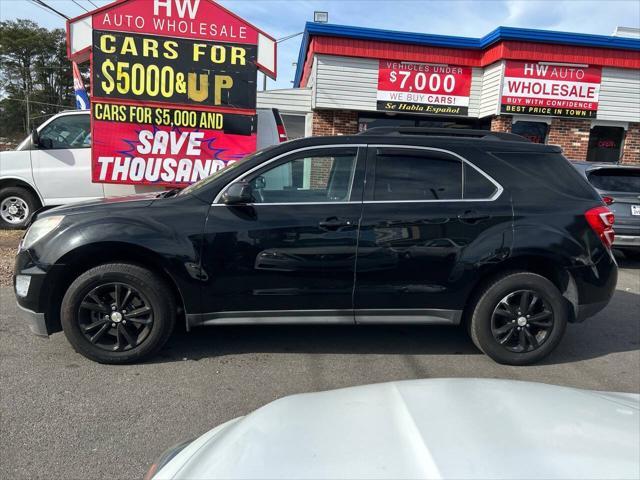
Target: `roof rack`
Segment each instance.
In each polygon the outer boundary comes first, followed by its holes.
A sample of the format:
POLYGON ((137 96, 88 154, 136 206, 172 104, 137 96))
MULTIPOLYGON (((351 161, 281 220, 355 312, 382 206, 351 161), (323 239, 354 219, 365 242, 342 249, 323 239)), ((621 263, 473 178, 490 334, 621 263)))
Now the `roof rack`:
POLYGON ((476 129, 441 128, 406 127, 374 127, 358 134, 360 135, 410 135, 433 136, 445 136, 450 137, 473 138, 489 140, 515 141, 520 142, 531 142, 527 139, 517 134, 476 129))

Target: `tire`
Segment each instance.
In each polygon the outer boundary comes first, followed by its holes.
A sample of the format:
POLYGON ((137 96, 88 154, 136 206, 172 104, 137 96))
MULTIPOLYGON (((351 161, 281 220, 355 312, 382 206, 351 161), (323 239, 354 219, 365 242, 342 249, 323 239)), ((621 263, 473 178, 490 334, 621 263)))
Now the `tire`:
POLYGON ((86 357, 99 363, 120 364, 139 362, 152 356, 166 343, 174 328, 176 313, 174 296, 162 278, 147 269, 132 264, 114 263, 101 265, 91 269, 79 276, 69 287, 64 296, 61 307, 61 323, 66 337, 77 352, 86 357))
POLYGON ((560 342, 566 329, 568 314, 566 301, 554 284, 545 277, 530 272, 510 272, 490 282, 478 296, 472 311, 469 328, 471 337, 474 343, 480 350, 498 363, 510 365, 527 365, 540 361, 551 353, 560 342), (529 299, 524 301, 524 305, 532 304, 518 314, 519 307, 523 305, 523 297, 529 299))
POLYGON ((40 207, 40 203, 36 197, 27 189, 20 187, 8 187, 0 190, 0 228, 7 229, 21 229, 25 228, 34 212, 40 207))

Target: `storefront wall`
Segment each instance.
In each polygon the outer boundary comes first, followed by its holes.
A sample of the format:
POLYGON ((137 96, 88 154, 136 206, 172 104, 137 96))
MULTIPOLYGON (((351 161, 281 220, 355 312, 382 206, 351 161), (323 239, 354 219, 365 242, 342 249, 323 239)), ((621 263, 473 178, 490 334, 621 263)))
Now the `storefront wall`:
POLYGON ((343 135, 356 133, 359 128, 359 117, 377 115, 398 119, 398 124, 406 124, 409 118, 423 118, 444 120, 468 126, 470 119, 486 119, 485 125, 495 131, 512 132, 514 123, 523 122, 515 128, 519 132, 531 132, 530 138, 561 146, 567 157, 574 160, 619 161, 626 164, 640 164, 640 70, 602 67, 597 112, 592 113, 594 118, 569 118, 540 115, 510 115, 500 112, 506 61, 499 60, 483 68, 473 67, 471 71, 471 85, 466 115, 457 117, 389 112, 379 112, 377 103, 379 59, 315 54, 306 86, 311 88, 311 108, 314 112, 311 131, 313 135, 343 135))

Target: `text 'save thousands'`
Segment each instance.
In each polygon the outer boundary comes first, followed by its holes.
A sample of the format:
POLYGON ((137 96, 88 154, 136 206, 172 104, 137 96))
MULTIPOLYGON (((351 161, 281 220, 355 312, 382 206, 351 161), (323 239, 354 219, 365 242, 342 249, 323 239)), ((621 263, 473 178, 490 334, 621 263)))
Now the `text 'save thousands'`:
POLYGON ((377 100, 377 109, 385 111, 396 111, 446 115, 467 115, 468 111, 472 74, 471 68, 451 65, 434 65, 411 62, 404 62, 388 60, 379 60, 379 66, 377 100))
POLYGON ((256 116, 180 109, 164 107, 136 106, 94 102, 92 106, 92 128, 94 164, 92 170, 92 181, 104 183, 161 185, 183 186, 200 180, 255 151, 256 141, 256 116))

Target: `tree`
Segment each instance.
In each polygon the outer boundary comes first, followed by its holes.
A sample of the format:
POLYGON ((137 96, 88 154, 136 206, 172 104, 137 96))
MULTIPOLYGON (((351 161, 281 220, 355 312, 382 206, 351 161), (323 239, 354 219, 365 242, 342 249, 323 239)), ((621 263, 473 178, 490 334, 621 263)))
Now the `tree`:
POLYGON ((65 33, 62 29, 48 30, 39 26, 31 20, 20 19, 0 22, 0 94, 3 98, 0 102, 0 136, 14 137, 28 132, 51 115, 63 109, 75 108, 71 63, 66 57, 66 40, 65 33))

